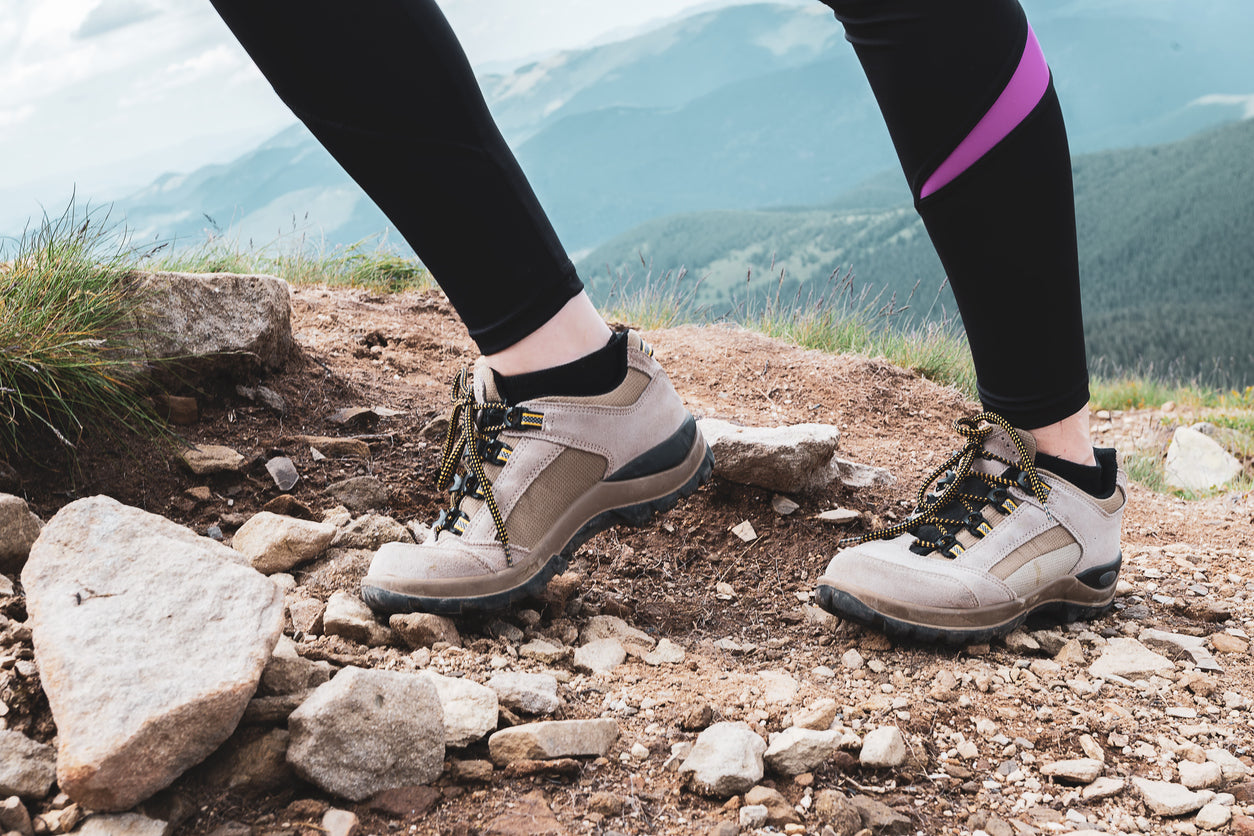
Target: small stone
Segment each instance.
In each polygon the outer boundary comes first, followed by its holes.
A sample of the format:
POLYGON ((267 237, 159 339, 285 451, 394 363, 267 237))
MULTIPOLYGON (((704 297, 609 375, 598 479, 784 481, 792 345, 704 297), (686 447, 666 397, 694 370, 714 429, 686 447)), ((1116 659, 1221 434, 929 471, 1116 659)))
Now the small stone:
POLYGON ((751 806, 764 806, 767 811, 767 822, 774 826, 778 826, 800 822, 800 818, 796 811, 780 792, 772 788, 761 786, 756 786, 746 792, 744 800, 745 804, 751 806))
POLYGON ((832 830, 839 836, 853 836, 863 829, 862 818, 857 808, 839 791, 828 789, 818 791, 814 798, 813 814, 818 820, 832 830))
POLYGON ((20 732, 0 729, 0 797, 16 796, 36 799, 43 798, 49 791, 56 778, 56 754, 52 746, 36 742, 20 732))
POLYGON ((685 711, 680 720, 680 729, 690 732, 700 731, 709 726, 713 719, 714 713, 712 707, 707 703, 702 703, 691 707, 685 711))
POLYGON ((207 762, 203 771, 207 783, 211 786, 248 792, 272 790, 292 781, 294 777, 285 759, 291 735, 286 729, 273 729, 263 735, 251 739, 243 738, 239 732, 230 739, 207 762))
POLYGON ((491 780, 494 772, 494 764, 488 760, 475 759, 477 760, 455 760, 451 762, 449 773, 453 780, 461 782, 487 782, 491 780))
POLYGON ((26 501, 19 497, 0 492, 0 573, 20 573, 32 547, 44 526, 38 516, 31 512, 26 501))
POLYGON ((1175 664, 1169 659, 1148 649, 1134 638, 1110 638, 1101 655, 1089 668, 1090 675, 1100 678, 1106 678, 1112 675, 1127 678, 1137 678, 1157 673, 1175 672, 1175 664))
POLYGON ((874 768, 891 768, 899 766, 905 761, 907 753, 904 738, 900 730, 894 726, 878 727, 863 738, 859 760, 862 765, 874 768))
POLYGON ((855 649, 851 648, 842 655, 842 664, 847 670, 854 671, 861 669, 865 663, 863 656, 855 649))
POLYGON ((264 574, 284 572, 303 562, 319 557, 330 545, 336 533, 334 526, 274 514, 263 510, 250 518, 234 535, 231 546, 244 555, 253 567, 264 574))
POLYGON ((494 763, 503 764, 522 759, 548 759, 589 756, 598 757, 606 755, 619 734, 618 723, 611 719, 544 721, 499 730, 489 738, 489 752, 494 763))
POLYGON ((372 511, 386 508, 390 502, 387 489, 379 479, 369 476, 359 476, 333 483, 325 488, 325 493, 335 501, 343 505, 355 516, 372 511))
POLYGON ((609 673, 625 661, 626 657, 626 651, 619 639, 611 638, 605 638, 588 643, 576 649, 574 655, 574 664, 576 669, 596 674, 609 673))
POLYGON ((1054 661, 1063 666, 1081 666, 1086 664, 1088 660, 1083 647, 1079 641, 1075 639, 1071 639, 1063 644, 1054 657, 1054 661))
POLYGON ((239 396, 263 405, 279 414, 286 414, 288 407, 284 397, 268 387, 261 385, 253 387, 242 385, 236 385, 236 392, 239 396))
POLYGON ((492 689, 464 678, 447 677, 431 672, 423 672, 436 688, 442 708, 446 747, 462 747, 481 739, 497 727, 499 716, 498 697, 492 689))
POLYGON ((6 799, 0 803, 0 833, 8 833, 15 832, 22 836, 32 836, 32 822, 28 811, 22 802, 18 797, 14 796, 6 799))
POLYGON ((1085 800, 1099 800, 1120 794, 1126 788, 1126 780, 1119 778, 1099 777, 1081 791, 1081 797, 1085 800))
POLYGON ((513 808, 488 822, 482 832, 483 836, 564 836, 565 829, 554 815, 542 791, 536 790, 518 800, 513 808))
POLYGON ((866 796, 858 795, 850 798, 850 803, 858 809, 865 827, 871 830, 875 834, 890 834, 890 836, 901 836, 914 830, 911 820, 887 805, 866 796))
POLYGON ((636 741, 630 749, 630 755, 633 759, 638 761, 647 759, 651 753, 647 747, 636 741))
POLYGON ((862 516, 861 512, 855 510, 843 508, 836 508, 824 511, 816 515, 815 519, 819 521, 835 525, 845 525, 859 520, 862 516))
POLYGON ((429 786, 415 785, 382 790, 371 797, 367 805, 371 811, 393 818, 422 818, 436 805, 442 795, 438 790, 429 786))
POLYGON ((840 710, 839 704, 833 698, 821 698, 802 710, 795 713, 793 717, 793 723, 796 727, 815 730, 825 730, 830 729, 840 710))
POLYGON ((783 671, 763 671, 758 674, 758 678, 762 684, 762 699, 768 704, 791 704, 801 685, 789 674, 783 671))
POLYGON ((1199 491, 1226 484, 1242 472, 1242 464, 1217 442, 1197 430, 1181 426, 1174 431, 1164 462, 1164 478, 1168 485, 1181 489, 1199 491))
MULTIPOLYGON (((1214 748, 1205 750, 1207 760, 1219 764, 1222 771, 1223 781, 1225 785, 1239 781, 1251 775, 1254 771, 1248 766, 1229 752, 1223 749, 1214 748)), ((1251 797, 1244 800, 1248 802, 1254 802, 1254 792, 1252 792, 1251 797)))
POLYGON ((326 606, 323 616, 323 634, 328 635, 335 635, 373 647, 383 646, 389 643, 391 636, 390 630, 377 623, 373 611, 362 600, 347 592, 335 591, 326 606))
POLYGON ((1031 636, 1021 630, 1016 630, 1004 637, 1004 641, 1008 650, 1012 652, 1021 654, 1034 653, 1041 650, 1041 645, 1031 636))
POLYGON ((1231 809, 1221 804, 1215 803, 1208 803, 1198 813, 1195 819, 1196 825, 1205 830, 1217 830, 1226 826, 1233 818, 1231 809))
POLYGON ((743 722, 721 722, 710 726, 699 734, 691 752, 679 769, 680 776, 692 790, 708 796, 727 797, 743 792, 759 782, 764 774, 763 757, 768 744, 743 722))
POLYGON ((338 809, 330 809, 322 816, 321 827, 327 836, 355 836, 358 830, 359 824, 357 816, 350 811, 338 809))
POLYGON ((335 548, 376 550, 386 543, 414 543, 413 538, 408 528, 394 518, 381 514, 367 513, 354 519, 347 525, 339 529, 332 543, 335 548))
POLYGON ((1222 767, 1217 763, 1212 762, 1198 763, 1193 763, 1187 760, 1182 760, 1177 765, 1180 783, 1190 789, 1211 789, 1221 786, 1223 778, 1222 767))
POLYGON ((1199 810, 1206 802, 1207 796, 1194 792, 1179 784, 1160 781, 1155 781, 1134 777, 1132 782, 1151 811, 1160 816, 1180 816, 1199 810))
POLYGON ((730 532, 745 542, 751 542, 757 539, 758 535, 750 521, 745 520, 732 528, 730 532))
POLYGON ((618 815, 622 812, 625 802, 620 796, 610 792, 601 791, 593 794, 589 800, 589 810, 607 817, 613 817, 618 815))
POLYGON ((658 643, 655 649, 645 654, 641 657, 643 661, 652 666, 681 664, 685 659, 685 653, 684 649, 667 638, 663 638, 658 643))
POLYGON ((568 655, 568 649, 540 639, 534 639, 518 648, 519 656, 525 659, 531 659, 547 665, 556 664, 568 655))
POLYGON ((1104 750, 1091 735, 1085 734, 1080 736, 1079 740, 1079 744, 1086 757, 1105 763, 1106 758, 1104 750))
POLYGON ((510 709, 532 715, 548 715, 557 710, 561 703, 557 695, 558 682, 554 676, 547 674, 536 674, 516 672, 502 672, 494 675, 485 685, 496 692, 500 704, 510 709))
POLYGON ((760 487, 777 492, 806 492, 827 486, 840 475, 832 468, 840 431, 832 425, 806 424, 775 428, 738 426, 718 419, 707 418, 699 421, 698 426, 713 450, 715 461, 715 475, 726 480, 760 487))
POLYGON ((796 512, 800 507, 798 503, 786 496, 780 494, 776 494, 772 497, 771 506, 776 513, 782 516, 788 516, 796 512))
POLYGON ((1082 784, 1089 784, 1096 780, 1102 773, 1104 766, 1102 761, 1091 758, 1080 758, 1068 760, 1058 761, 1044 765, 1041 769, 1041 774, 1068 782, 1082 784))
POLYGON ((646 633, 629 625, 621 618, 611 615, 599 615, 589 619, 579 634, 580 642, 586 644, 602 639, 613 638, 619 640, 629 656, 640 657, 655 647, 656 641, 646 633))
POLYGON ((407 645, 412 649, 429 648, 437 642, 444 642, 453 647, 461 647, 461 639, 455 623, 451 619, 431 613, 411 613, 409 614, 392 614, 389 619, 389 627, 407 645))
POLYGON ((767 807, 763 805, 747 805, 741 807, 738 812, 740 829, 750 829, 760 827, 765 825, 767 821, 768 813, 767 807))
POLYGON ((795 775, 816 770, 833 757, 838 750, 858 747, 859 741, 857 736, 840 730, 814 730, 794 726, 771 736, 770 743, 764 755, 765 764, 776 772, 786 775, 795 775))
POLYGON ((278 456, 267 461, 265 467, 279 489, 285 492, 290 491, 299 480, 300 476, 298 471, 290 458, 283 456, 278 456))
POLYGON ((1249 642, 1227 633, 1215 633, 1210 636, 1211 645, 1216 653, 1227 654, 1246 654, 1249 650, 1249 642))
POLYGON ((180 451, 179 456, 183 464, 194 474, 204 475, 227 472, 240 472, 246 460, 243 455, 229 447, 218 445, 203 444, 205 445, 192 445, 180 451))
MULTIPOLYGON (((78 836, 165 836, 172 830, 167 822, 149 818, 137 813, 122 813, 110 815, 94 815, 88 818, 79 829, 73 831, 78 836)), ((67 823, 64 816, 61 816, 61 827, 65 828, 67 823)))

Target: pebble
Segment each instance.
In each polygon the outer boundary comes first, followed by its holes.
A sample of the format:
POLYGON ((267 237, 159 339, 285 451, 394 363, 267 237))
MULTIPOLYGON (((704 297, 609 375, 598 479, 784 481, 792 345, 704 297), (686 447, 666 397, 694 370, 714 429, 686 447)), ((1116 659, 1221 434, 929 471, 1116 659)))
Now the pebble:
POLYGON ((358 832, 359 824, 358 817, 350 811, 339 809, 329 809, 324 814, 321 821, 321 826, 326 836, 354 836, 358 832))
POLYGON ((1181 784, 1190 789, 1212 789, 1220 786, 1223 779, 1222 767, 1217 763, 1212 762, 1196 763, 1185 760, 1176 764, 1181 784))
POLYGON ((776 494, 772 497, 771 504, 772 509, 778 514, 782 516, 788 516, 794 513, 800 508, 799 504, 790 498, 780 494, 776 494))
POLYGON ((1057 778, 1072 783, 1089 784, 1096 780, 1102 773, 1104 766, 1102 761, 1094 758, 1082 758, 1059 761, 1044 765, 1040 770, 1042 775, 1057 778))
POLYGON ((498 699, 495 690, 465 678, 447 677, 431 672, 424 672, 420 675, 429 679, 436 689, 441 704, 446 746, 459 747, 465 746, 482 738, 497 727, 499 716, 498 699))
POLYGON ((766 805, 743 805, 739 810, 739 824, 742 829, 750 829, 760 827, 765 825, 767 821, 768 811, 766 805))
POLYGON ((767 743, 744 722, 720 722, 710 726, 699 734, 691 752, 680 767, 679 771, 689 789, 704 795, 725 798, 745 791, 759 782, 764 774, 764 754, 767 748, 767 743))
POLYGON ((841 660, 842 664, 847 670, 854 671, 861 669, 865 663, 864 659, 857 649, 851 648, 842 655, 841 660))
POLYGON ((794 808, 780 792, 774 788, 763 786, 755 786, 745 793, 744 800, 745 805, 752 806, 764 806, 767 811, 767 823, 774 826, 799 823, 800 817, 794 808))
POLYGON ((298 471, 291 459, 284 456, 278 456, 268 460, 265 465, 266 469, 280 490, 286 492, 291 490, 299 480, 300 476, 298 471))
POLYGON ((323 635, 336 635, 372 647, 385 646, 391 641, 391 630, 377 623, 373 611, 361 599, 350 593, 336 590, 331 596, 322 615, 323 635))
POLYGON ((621 642, 615 638, 602 638, 585 644, 576 649, 574 655, 574 664, 576 669, 595 674, 603 674, 611 672, 626 660, 626 650, 621 642))
POLYGON ((512 761, 591 756, 598 757, 606 755, 619 734, 618 723, 610 718, 589 720, 543 721, 516 726, 498 731, 489 738, 489 752, 494 764, 507 764, 512 761))
POLYGON ((534 639, 518 648, 519 656, 525 659, 531 659, 546 664, 554 664, 566 657, 568 650, 565 648, 540 639, 534 639))
POLYGON ((841 730, 815 730, 794 726, 779 733, 771 734, 769 745, 764 755, 765 764, 774 771, 786 775, 797 775, 817 769, 829 760, 839 750, 857 748, 860 742, 855 734, 841 730))
POLYGON ((1128 638, 1110 638, 1099 657, 1089 668, 1090 675, 1100 678, 1107 678, 1113 676, 1134 679, 1165 672, 1175 672, 1175 664, 1169 659, 1148 649, 1136 639, 1128 638))
POLYGON ((757 539, 758 535, 750 521, 745 520, 731 528, 731 533, 744 542, 751 542, 757 539))
POLYGON ((336 528, 329 524, 297 519, 262 511, 253 516, 237 530, 232 540, 232 547, 243 554, 254 569, 265 574, 288 571, 298 564, 317 558, 325 552, 336 535, 336 528))
POLYGON ((1202 807, 1195 819, 1196 825, 1205 830, 1217 830, 1228 825, 1233 818, 1231 808, 1215 803, 1209 803, 1202 807))
POLYGON ((557 695, 558 683, 556 677, 549 674, 514 672, 502 672, 493 675, 485 684, 496 693, 501 705, 513 710, 532 715, 548 715, 560 708, 561 702, 557 695))
POLYGON ((899 728, 892 726, 885 726, 874 729, 863 738, 859 760, 862 765, 874 768, 891 768, 899 766, 905 761, 907 753, 904 738, 899 728))
POLYGON ((1210 639, 1211 645, 1216 653, 1227 654, 1246 654, 1249 650, 1249 642, 1227 633, 1216 633, 1211 635, 1210 639))
POLYGON ((429 648, 438 642, 443 642, 454 647, 461 647, 461 638, 455 623, 451 619, 432 613, 391 614, 388 622, 390 629, 407 645, 412 649, 429 648))
POLYGON ((851 523, 861 519, 862 513, 853 509, 839 508, 824 511, 816 515, 815 519, 821 522, 837 525, 843 525, 851 523))
POLYGON ((1126 780, 1119 778, 1099 777, 1081 791, 1081 797, 1085 800, 1097 800, 1115 796, 1121 793, 1126 787, 1126 780))
POLYGON ((641 657, 644 662, 652 666, 659 666, 665 664, 672 665, 682 663, 685 659, 685 653, 684 649, 667 638, 663 638, 658 643, 656 647, 641 657))
POLYGON ((246 461, 243 455, 228 446, 204 444, 190 446, 179 452, 180 461, 193 473, 199 475, 240 471, 246 461))
POLYGON ((793 723, 796 727, 815 730, 825 730, 830 729, 840 710, 840 706, 834 699, 825 697, 817 700, 793 715, 793 723))
POLYGON ((1181 816, 1198 810, 1206 804, 1211 795, 1194 792, 1179 784, 1134 777, 1132 781, 1147 806, 1156 814, 1162 816, 1181 816))
POLYGON ((36 742, 20 732, 0 728, 0 797, 17 796, 25 798, 41 798, 46 795, 56 779, 56 756, 53 746, 36 742))

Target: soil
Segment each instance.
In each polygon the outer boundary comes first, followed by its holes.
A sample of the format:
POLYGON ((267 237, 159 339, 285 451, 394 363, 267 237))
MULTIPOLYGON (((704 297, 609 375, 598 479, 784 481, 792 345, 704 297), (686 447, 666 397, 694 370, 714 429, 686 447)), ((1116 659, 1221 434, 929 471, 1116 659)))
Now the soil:
MULTIPOLYGON (((774 786, 796 805, 825 787, 874 797, 905 814, 919 833, 969 833, 992 812, 1023 833, 1085 828, 1070 810, 1094 827, 1166 833, 1174 824, 1147 813, 1132 788, 1109 800, 1083 801, 1071 787, 1009 781, 999 767, 1012 760, 1029 773, 1043 763, 1080 756, 1075 737, 1090 733, 1105 751, 1107 774, 1170 778, 1174 757, 1147 758, 1136 742, 1147 741, 1157 754, 1185 738, 1250 758, 1254 728, 1249 706, 1232 708, 1219 694, 1254 695, 1254 662, 1248 652, 1219 656, 1224 671, 1203 676, 1209 688, 1189 689, 1190 674, 1145 688, 1107 686, 1095 695, 1026 668, 1045 653, 999 642, 957 650, 895 645, 879 635, 817 614, 810 592, 841 538, 908 513, 920 481, 959 444, 952 421, 980 410, 958 393, 880 360, 807 351, 729 325, 645 332, 692 413, 753 425, 831 423, 841 428, 841 456, 892 471, 895 486, 792 496, 801 508, 787 517, 772 511, 770 492, 717 479, 646 529, 608 531, 583 546, 570 570, 580 583, 572 603, 549 597, 491 619, 458 621, 468 651, 424 656, 321 637, 301 651, 376 666, 435 669, 486 680, 500 656, 515 670, 544 667, 519 658, 500 620, 533 635, 559 633, 597 613, 611 614, 688 650, 684 666, 654 668, 633 660, 605 677, 568 673, 557 719, 614 716, 623 732, 609 759, 582 762, 572 771, 506 778, 499 769, 488 784, 458 782, 445 773, 431 811, 395 818, 327 797, 305 784, 249 795, 210 788, 192 777, 175 784, 187 814, 176 833, 207 834, 228 820, 246 823, 261 833, 312 834, 326 804, 357 811, 364 833, 487 833, 491 822, 538 788, 564 833, 708 833, 720 821, 737 821, 734 806, 683 791, 675 771, 663 767, 673 744, 696 737, 679 722, 694 709, 710 705, 714 719, 747 720, 764 735, 783 728, 791 714, 822 696, 836 699, 845 722, 863 730, 897 724, 913 747, 906 766, 888 771, 861 768, 853 758, 835 761, 799 781, 775 776, 774 786), (801 687, 785 704, 766 703, 761 671, 786 671, 801 687), (980 758, 958 762, 944 752, 955 731, 980 744, 980 758), (836 506, 864 513, 853 526, 834 526, 814 517, 836 506), (604 790, 623 801, 622 813, 600 812, 590 808, 592 796, 604 790), (944 671, 956 677, 955 697, 937 696, 933 685, 944 671), (747 519, 759 536, 747 544, 729 531, 747 519), (851 671, 841 659, 852 648, 872 664, 851 671), (713 645, 726 637, 753 649, 730 653, 713 645), (1194 710, 1203 720, 1182 719, 1172 706, 1194 710), (643 760, 628 754, 635 742, 649 749, 643 760), (1213 720, 1210 732, 1184 727, 1213 720)), ((300 350, 283 372, 255 381, 282 396, 282 410, 248 397, 221 380, 170 393, 196 397, 200 418, 175 430, 188 442, 228 445, 250 460, 242 473, 198 478, 179 466, 170 444, 88 440, 75 467, 22 465, 20 493, 43 520, 74 499, 102 493, 185 524, 203 535, 216 526, 226 536, 281 493, 263 466, 276 453, 289 456, 302 476, 290 493, 318 517, 336 503, 324 495, 327 484, 356 475, 377 476, 390 490, 390 515, 403 522, 433 520, 444 497, 432 487, 442 436, 438 424, 454 374, 475 359, 474 346, 442 296, 434 292, 376 296, 363 291, 300 287, 294 292, 293 329, 300 350), (315 459, 303 436, 357 436, 370 444, 369 459, 315 459), (382 407, 400 413, 337 425, 334 413, 352 407, 382 407), (208 486, 208 501, 186 491, 208 486)), ((1254 628, 1254 496, 1234 493, 1186 502, 1133 485, 1124 525, 1125 590, 1110 614, 1081 628, 1101 636, 1134 635, 1144 627, 1197 635, 1254 628)), ((36 680, 10 681, 7 726, 48 741, 56 732, 36 680)), ((1146 410, 1094 420, 1095 444, 1161 444, 1161 412, 1146 410)), ((323 599, 336 587, 353 590, 363 566, 350 561, 331 569, 317 564, 294 571, 295 579, 323 599)), ((20 622, 25 609, 20 595, 0 600, 1 613, 20 622)), ((482 742, 450 759, 487 758, 482 742)), ((804 832, 819 833, 822 824, 807 818, 804 832)))

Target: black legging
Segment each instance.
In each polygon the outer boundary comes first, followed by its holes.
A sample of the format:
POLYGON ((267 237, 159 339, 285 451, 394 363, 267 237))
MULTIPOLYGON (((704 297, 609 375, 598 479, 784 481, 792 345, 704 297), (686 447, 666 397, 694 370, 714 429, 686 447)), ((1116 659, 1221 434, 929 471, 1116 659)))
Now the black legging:
MULTIPOLYGON (((583 288, 576 272, 483 101, 471 67, 435 0, 348 3, 343 0, 211 0, 283 100, 393 222, 441 285, 484 354, 499 351, 537 329, 583 288)), ((1016 0, 825 0, 844 24, 880 104, 924 222, 946 269, 968 334, 984 406, 1027 428, 1041 427, 1078 411, 1088 400, 1069 153, 1053 85, 1011 133, 940 188, 932 178, 995 102, 1023 57, 1030 29, 1016 0)))

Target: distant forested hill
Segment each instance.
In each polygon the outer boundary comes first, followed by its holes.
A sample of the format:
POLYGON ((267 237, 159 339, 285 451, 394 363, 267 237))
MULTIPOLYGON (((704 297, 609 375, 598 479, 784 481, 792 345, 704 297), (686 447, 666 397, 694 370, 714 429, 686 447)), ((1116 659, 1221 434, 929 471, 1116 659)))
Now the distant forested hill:
MULTIPOLYGON (((1254 164, 1254 120, 1245 120, 1172 144, 1080 156, 1074 161, 1082 275, 1090 354, 1095 363, 1122 367, 1147 366, 1182 377, 1194 376, 1229 385, 1254 383, 1254 164)), ((718 316, 753 296, 775 291, 780 270, 784 275, 784 296, 821 288, 835 270, 851 266, 858 282, 904 299, 918 282, 915 310, 928 308, 943 283, 944 272, 912 207, 891 200, 905 191, 898 178, 877 177, 832 205, 789 210, 694 212, 647 222, 597 249, 581 261, 581 271, 602 298, 627 275, 643 275, 642 257, 656 275, 686 267, 689 281, 702 280, 697 299, 718 316), (756 278, 745 284, 750 270, 756 278)), ((941 292, 942 307, 953 312, 952 296, 941 292)))

